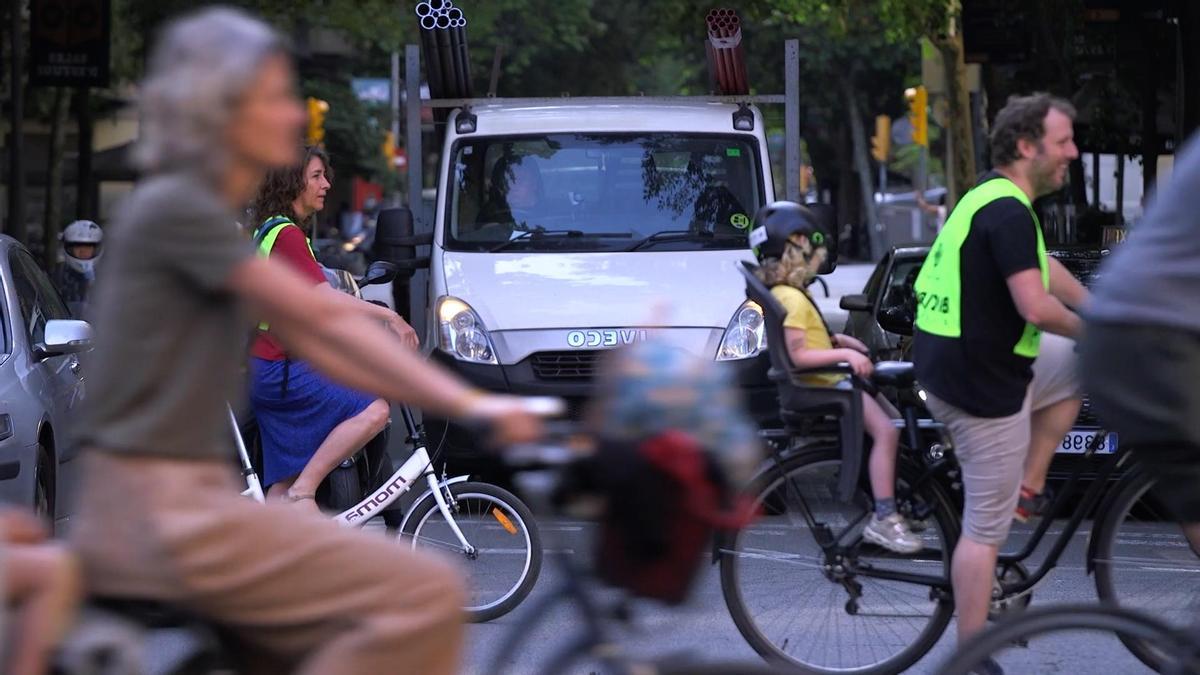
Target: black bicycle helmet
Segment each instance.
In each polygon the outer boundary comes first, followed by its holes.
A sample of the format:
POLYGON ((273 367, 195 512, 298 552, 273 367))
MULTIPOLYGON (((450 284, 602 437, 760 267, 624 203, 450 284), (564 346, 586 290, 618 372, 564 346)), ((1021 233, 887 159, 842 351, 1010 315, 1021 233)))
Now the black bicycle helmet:
POLYGON ((772 258, 781 258, 785 250, 790 237, 795 234, 805 234, 815 246, 823 246, 828 233, 818 224, 816 215, 807 208, 797 203, 786 201, 777 201, 762 207, 755 215, 752 229, 749 235, 749 244, 760 262, 772 258))

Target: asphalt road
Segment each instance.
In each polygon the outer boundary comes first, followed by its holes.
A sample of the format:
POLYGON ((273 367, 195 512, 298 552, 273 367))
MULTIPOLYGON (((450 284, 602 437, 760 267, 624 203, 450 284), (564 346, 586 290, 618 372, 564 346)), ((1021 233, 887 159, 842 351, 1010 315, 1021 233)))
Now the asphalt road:
MULTIPOLYGON (((481 674, 498 672, 495 656, 503 644, 516 639, 521 645, 505 673, 535 673, 577 630, 581 620, 576 606, 564 605, 544 614, 534 627, 523 626, 533 604, 561 584, 562 572, 550 558, 563 555, 586 561, 593 526, 586 523, 560 520, 544 523, 550 555, 534 593, 514 613, 488 623, 469 627, 464 673, 481 674), (512 635, 518 626, 523 632, 512 635)), ((694 586, 694 597, 682 607, 669 608, 647 601, 635 602, 632 623, 614 628, 618 643, 630 654, 648 656, 681 654, 705 660, 758 660, 758 656, 739 634, 724 603, 716 568, 706 566, 694 586)), ((1149 672, 1112 635, 1070 634, 1037 642, 1005 655, 1003 661, 1008 673, 1102 673, 1106 675, 1149 672)), ((1074 536, 1058 567, 1033 591, 1034 606, 1097 601, 1093 578, 1085 574, 1084 558, 1089 522, 1074 536)), ((934 649, 908 672, 933 673, 953 649, 953 621, 934 649)), ((1146 592, 1162 592, 1163 577, 1147 577, 1146 592)), ((862 634, 861 639, 889 640, 886 630, 862 634)), ((1014 544, 1028 534, 1030 528, 1019 525, 1014 534, 1014 544)), ((1194 590, 1178 601, 1200 607, 1194 590)), ((1171 571, 1176 580, 1188 575, 1177 569, 1171 571)), ((587 667, 568 672, 590 673, 587 667)), ((1051 536, 1060 530, 1057 524, 1051 528, 1051 536)), ((1042 559, 1035 555, 1031 568, 1042 559)))

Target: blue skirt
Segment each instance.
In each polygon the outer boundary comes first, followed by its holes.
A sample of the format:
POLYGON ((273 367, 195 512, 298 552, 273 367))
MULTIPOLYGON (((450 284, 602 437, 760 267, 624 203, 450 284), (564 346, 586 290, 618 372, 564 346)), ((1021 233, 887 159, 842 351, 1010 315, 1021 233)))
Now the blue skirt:
POLYGON ((301 360, 272 361, 251 357, 251 401, 260 431, 263 456, 263 481, 264 487, 299 474, 329 434, 336 426, 366 409, 377 398, 339 385, 329 380, 301 360))

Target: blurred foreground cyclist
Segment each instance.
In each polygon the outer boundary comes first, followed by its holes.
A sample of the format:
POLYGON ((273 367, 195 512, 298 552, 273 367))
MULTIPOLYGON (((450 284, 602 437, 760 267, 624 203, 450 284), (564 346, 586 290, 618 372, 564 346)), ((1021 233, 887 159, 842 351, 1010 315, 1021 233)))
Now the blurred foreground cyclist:
POLYGON ((1121 445, 1128 445, 1142 464, 1157 480, 1156 493, 1181 523, 1193 550, 1200 556, 1200 214, 1195 207, 1195 193, 1200 184, 1200 138, 1194 135, 1178 155, 1173 174, 1150 204, 1144 217, 1103 267, 1089 312, 1081 351, 1083 383, 1104 426, 1118 433, 1121 445))
POLYGON ((102 595, 165 601, 229 628, 244 672, 359 673, 453 673, 457 666, 462 632, 463 588, 448 566, 390 542, 278 504, 261 505, 241 497, 231 464, 225 403, 243 391, 240 374, 253 317, 264 317, 285 347, 340 383, 447 415, 488 423, 502 443, 535 438, 541 427, 519 399, 484 395, 427 363, 381 325, 315 287, 286 265, 260 257, 235 225, 235 212, 251 199, 266 171, 297 163, 297 139, 305 117, 295 94, 292 63, 279 36, 264 24, 232 9, 206 9, 171 23, 153 53, 140 101, 141 135, 136 157, 146 176, 128 200, 110 242, 95 301, 96 345, 89 367, 93 391, 80 427, 88 465, 72 539, 80 551, 90 592, 102 595))

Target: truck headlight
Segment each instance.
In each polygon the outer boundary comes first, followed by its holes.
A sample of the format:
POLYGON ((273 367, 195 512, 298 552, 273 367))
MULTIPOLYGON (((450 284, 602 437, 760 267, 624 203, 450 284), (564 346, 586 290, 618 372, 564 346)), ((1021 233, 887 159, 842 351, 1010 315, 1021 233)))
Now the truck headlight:
POLYGON ((14 432, 12 420, 11 416, 8 414, 0 414, 0 441, 10 438, 14 432))
POLYGON ((766 342, 763 313, 760 304, 748 300, 738 308, 726 329, 716 356, 717 361, 740 360, 755 357, 765 348, 766 342))
POLYGON ((477 313, 465 302, 455 297, 445 296, 438 301, 437 314, 439 322, 439 348, 460 360, 475 363, 498 364, 494 348, 487 331, 477 313))

